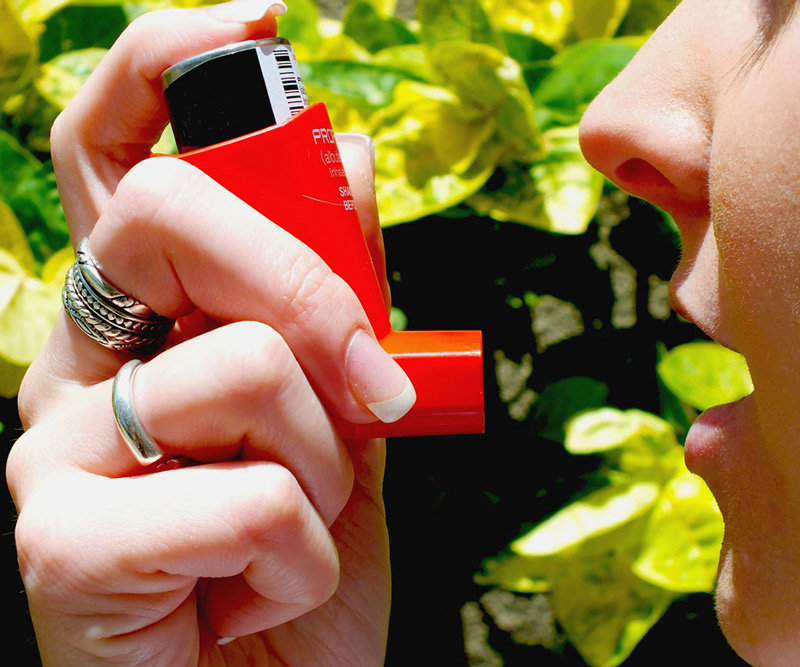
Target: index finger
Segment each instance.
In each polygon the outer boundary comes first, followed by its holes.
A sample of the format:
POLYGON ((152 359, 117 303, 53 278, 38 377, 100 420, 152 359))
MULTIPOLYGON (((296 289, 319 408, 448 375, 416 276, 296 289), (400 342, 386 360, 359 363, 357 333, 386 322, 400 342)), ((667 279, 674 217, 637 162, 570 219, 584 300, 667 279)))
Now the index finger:
POLYGON ((146 14, 131 23, 72 102, 57 119, 52 131, 52 154, 66 216, 75 242, 87 235, 104 210, 123 175, 136 164, 147 157, 168 121, 160 80, 161 73, 175 63, 199 53, 232 42, 277 35, 276 16, 286 11, 282 0, 234 0, 225 4, 202 8, 167 10, 146 14))

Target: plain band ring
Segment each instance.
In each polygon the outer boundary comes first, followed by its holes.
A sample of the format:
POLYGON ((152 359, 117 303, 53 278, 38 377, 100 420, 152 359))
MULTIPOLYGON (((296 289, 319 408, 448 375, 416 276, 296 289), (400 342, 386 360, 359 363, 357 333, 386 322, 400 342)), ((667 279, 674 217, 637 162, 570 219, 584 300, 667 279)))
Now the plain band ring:
POLYGON ((128 362, 121 367, 115 376, 112 388, 112 405, 115 418, 120 432, 125 441, 134 454, 141 465, 149 465, 159 462, 164 456, 164 452, 145 431, 134 408, 132 395, 134 375, 142 363, 138 358, 128 362))
POLYGON ((105 280, 95 259, 89 250, 87 236, 79 243, 76 261, 67 273, 62 292, 62 301, 67 312, 76 325, 89 337, 104 346, 117 351, 140 352, 152 352, 161 346, 174 325, 174 320, 160 315, 141 302, 121 292, 105 280))

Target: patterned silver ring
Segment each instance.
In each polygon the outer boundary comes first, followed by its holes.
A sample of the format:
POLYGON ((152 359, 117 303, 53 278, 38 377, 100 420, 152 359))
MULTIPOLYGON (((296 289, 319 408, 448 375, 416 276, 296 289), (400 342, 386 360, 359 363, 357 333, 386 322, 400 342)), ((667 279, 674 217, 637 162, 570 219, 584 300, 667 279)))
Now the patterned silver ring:
POLYGON ((114 414, 120 433, 141 465, 150 465, 161 461, 164 456, 164 452, 145 431, 134 408, 132 395, 134 375, 143 362, 135 358, 123 365, 115 376, 112 388, 112 405, 114 414))
POLYGON ((62 293, 62 301, 69 316, 82 331, 98 343, 116 351, 141 352, 153 352, 161 346, 174 325, 174 320, 159 315, 145 304, 121 292, 103 278, 97 260, 90 254, 87 236, 79 244, 75 263, 67 273, 62 293))

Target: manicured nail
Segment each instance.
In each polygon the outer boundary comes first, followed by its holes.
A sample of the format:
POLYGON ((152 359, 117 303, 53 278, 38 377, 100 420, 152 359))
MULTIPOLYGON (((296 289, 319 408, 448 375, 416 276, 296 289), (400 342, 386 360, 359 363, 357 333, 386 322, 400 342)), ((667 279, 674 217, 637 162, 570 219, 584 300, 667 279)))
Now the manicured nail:
POLYGON ((269 14, 276 17, 287 13, 287 7, 283 0, 232 0, 225 3, 209 7, 207 11, 212 18, 224 22, 244 24, 259 21, 269 14))
POLYGON ((237 638, 235 637, 222 637, 217 640, 217 645, 224 645, 229 643, 235 640, 237 638))
POLYGON ((336 139, 337 143, 343 143, 355 146, 368 154, 371 168, 374 172, 375 166, 375 143, 371 136, 358 133, 336 133, 336 139))
POLYGON ((416 401, 416 392, 410 380, 403 370, 380 346, 373 336, 363 330, 358 330, 352 337, 347 349, 345 362, 348 381, 353 395, 361 403, 381 421, 385 423, 391 423, 397 421, 409 411, 416 401))

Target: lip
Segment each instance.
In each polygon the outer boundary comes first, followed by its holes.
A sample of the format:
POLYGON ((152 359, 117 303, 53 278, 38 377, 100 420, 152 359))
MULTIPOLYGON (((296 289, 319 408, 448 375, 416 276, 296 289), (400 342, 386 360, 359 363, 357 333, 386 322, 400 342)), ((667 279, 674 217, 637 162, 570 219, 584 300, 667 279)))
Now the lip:
POLYGON ((684 452, 685 462, 690 471, 701 476, 708 481, 706 475, 722 464, 727 452, 736 447, 740 437, 744 432, 744 420, 753 393, 737 401, 713 407, 703 412, 692 424, 686 437, 684 452))
POLYGON ((691 270, 679 267, 669 282, 669 302, 672 309, 679 317, 690 322, 712 340, 733 351, 738 352, 724 329, 723 323, 720 321, 718 304, 701 302, 695 303, 694 299, 684 299, 681 295, 681 289, 684 285, 691 270), (697 311, 708 314, 710 309, 713 315, 708 318, 700 317, 697 311))

